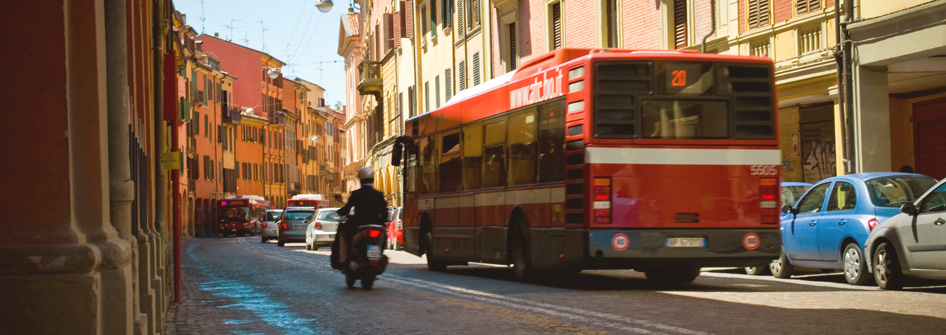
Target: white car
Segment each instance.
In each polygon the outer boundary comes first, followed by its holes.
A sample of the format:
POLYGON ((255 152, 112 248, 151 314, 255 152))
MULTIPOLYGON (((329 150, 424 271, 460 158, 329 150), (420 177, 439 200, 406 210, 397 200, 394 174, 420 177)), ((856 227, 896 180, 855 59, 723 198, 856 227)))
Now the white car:
POLYGON ((903 287, 905 276, 929 279, 946 279, 946 179, 939 182, 913 203, 902 205, 900 213, 884 221, 870 233, 865 243, 864 253, 868 271, 873 272, 876 284, 883 289, 899 289, 903 287))
POLYGON ((334 242, 339 222, 343 219, 335 212, 340 208, 319 208, 313 217, 313 219, 309 224, 306 230, 306 236, 305 241, 307 250, 317 250, 321 246, 331 246, 334 242))

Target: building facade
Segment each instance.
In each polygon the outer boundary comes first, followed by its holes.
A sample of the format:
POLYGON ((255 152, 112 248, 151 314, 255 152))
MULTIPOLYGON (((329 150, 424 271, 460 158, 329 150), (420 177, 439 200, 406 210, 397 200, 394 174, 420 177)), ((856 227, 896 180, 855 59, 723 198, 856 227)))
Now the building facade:
POLYGON ((360 13, 356 13, 351 6, 348 12, 341 15, 338 44, 338 54, 344 58, 345 80, 345 125, 347 144, 346 155, 347 159, 342 174, 346 189, 350 191, 360 187, 356 174, 358 169, 366 165, 367 145, 366 118, 363 112, 364 98, 359 92, 358 87, 361 81, 361 72, 359 68, 363 61, 362 48, 362 18, 360 13))

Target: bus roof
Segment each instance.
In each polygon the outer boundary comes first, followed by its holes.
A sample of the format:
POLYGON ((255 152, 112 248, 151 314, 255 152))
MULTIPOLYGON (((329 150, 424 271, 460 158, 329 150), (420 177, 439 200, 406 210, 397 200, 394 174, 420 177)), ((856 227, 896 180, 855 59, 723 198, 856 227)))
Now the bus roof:
POLYGON ((290 200, 294 199, 298 199, 319 200, 327 200, 320 194, 297 194, 299 195, 294 195, 290 200))

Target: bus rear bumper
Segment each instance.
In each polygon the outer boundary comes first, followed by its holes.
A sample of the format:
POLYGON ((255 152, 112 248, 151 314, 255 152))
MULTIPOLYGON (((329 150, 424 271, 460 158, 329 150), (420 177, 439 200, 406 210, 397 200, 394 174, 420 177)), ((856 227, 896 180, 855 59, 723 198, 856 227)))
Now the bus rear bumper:
POLYGON ((643 268, 651 266, 679 266, 724 267, 758 266, 779 257, 781 246, 781 237, 777 228, 771 229, 692 229, 653 229, 649 230, 635 229, 596 229, 589 231, 588 268, 643 268))

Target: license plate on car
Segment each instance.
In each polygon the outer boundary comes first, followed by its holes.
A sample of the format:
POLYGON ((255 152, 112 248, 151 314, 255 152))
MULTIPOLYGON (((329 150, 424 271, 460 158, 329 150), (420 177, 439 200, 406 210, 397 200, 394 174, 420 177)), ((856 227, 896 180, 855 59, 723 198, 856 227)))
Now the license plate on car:
POLYGON ((666 247, 705 247, 705 238, 667 238, 666 243, 666 247))
POLYGON ((381 252, 382 254, 381 246, 377 245, 369 245, 367 248, 367 255, 370 261, 371 260, 377 260, 381 258, 381 252))
POLYGON ((237 231, 237 229, 232 229, 232 231, 237 231))

